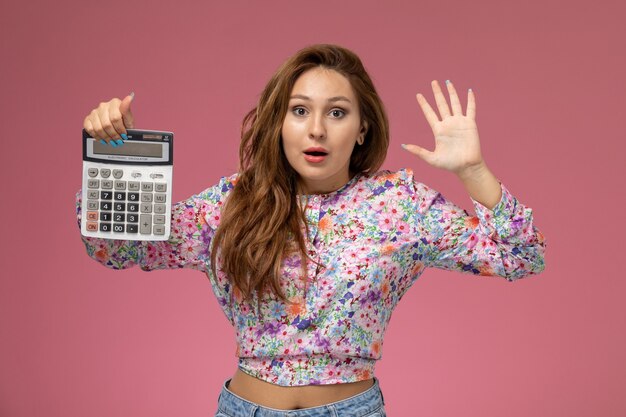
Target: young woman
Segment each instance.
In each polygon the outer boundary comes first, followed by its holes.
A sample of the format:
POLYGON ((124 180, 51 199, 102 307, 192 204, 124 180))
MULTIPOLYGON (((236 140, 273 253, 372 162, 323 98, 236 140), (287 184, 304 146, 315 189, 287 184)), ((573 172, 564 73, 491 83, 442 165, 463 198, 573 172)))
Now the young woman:
MULTIPOLYGON (((115 270, 138 264, 143 270, 190 267, 206 272, 222 310, 236 329, 238 369, 220 391, 217 416, 385 416, 384 401, 373 367, 382 354, 383 335, 392 312, 406 291, 428 266, 481 275, 498 275, 510 281, 543 271, 545 240, 533 224, 532 211, 517 200, 491 173, 481 155, 475 116, 475 97, 470 90, 465 115, 452 82, 446 82, 451 108, 436 81, 432 83, 439 116, 420 93, 416 97, 435 135, 436 147, 433 153, 412 144, 404 147, 431 165, 452 172, 466 186, 477 214, 473 217, 428 186, 415 180, 411 170, 380 171, 389 143, 387 118, 381 101, 359 58, 347 49, 333 45, 316 45, 303 49, 287 60, 269 81, 256 106, 243 120, 239 173, 221 179, 218 184, 174 206, 170 239, 165 242, 134 242, 83 237, 89 256, 115 270)), ((130 107, 132 96, 100 104, 84 119, 84 128, 94 137, 122 147, 124 134, 134 123, 130 107)), ((78 220, 80 224, 80 194, 77 199, 78 220)))

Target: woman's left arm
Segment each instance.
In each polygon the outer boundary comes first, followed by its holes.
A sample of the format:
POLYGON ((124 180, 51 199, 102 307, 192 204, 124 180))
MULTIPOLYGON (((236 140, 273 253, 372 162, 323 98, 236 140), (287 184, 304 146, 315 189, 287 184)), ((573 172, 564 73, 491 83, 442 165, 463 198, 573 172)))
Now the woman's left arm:
POLYGON ((429 206, 424 217, 423 225, 433 224, 433 229, 426 226, 426 232, 439 231, 436 241, 440 260, 433 259, 433 266, 456 270, 465 264, 464 271, 489 275, 502 275, 511 280, 526 275, 540 272, 544 267, 543 254, 545 250, 544 236, 532 225, 532 211, 517 201, 491 172, 482 158, 477 127, 475 121, 476 109, 474 93, 469 89, 467 111, 464 116, 459 99, 452 83, 446 81, 451 103, 451 110, 436 80, 431 83, 441 120, 422 95, 418 94, 417 99, 435 136, 436 146, 432 152, 415 145, 402 145, 405 149, 419 157, 432 166, 450 171, 456 175, 464 185, 474 203, 477 217, 472 217, 437 193, 436 197, 423 205, 429 206), (467 270, 467 254, 474 262, 483 263, 483 268, 467 270), (487 259, 479 259, 481 250, 474 247, 475 239, 481 240, 481 245, 487 259), (503 258, 496 262, 498 251, 503 258), (479 220, 474 224, 471 219, 479 220))

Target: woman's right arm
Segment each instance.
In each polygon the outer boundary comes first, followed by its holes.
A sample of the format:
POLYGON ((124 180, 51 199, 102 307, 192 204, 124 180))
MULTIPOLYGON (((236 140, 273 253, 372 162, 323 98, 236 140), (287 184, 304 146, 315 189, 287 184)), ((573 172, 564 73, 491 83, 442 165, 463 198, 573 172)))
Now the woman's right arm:
MULTIPOLYGON (((206 272, 210 255, 210 246, 214 232, 219 223, 220 213, 225 195, 233 186, 235 176, 229 178, 225 177, 216 185, 183 201, 176 203, 172 208, 171 234, 169 240, 152 242, 105 239, 81 236, 86 248, 88 255, 105 266, 114 269, 123 269, 138 265, 144 270, 190 268, 206 272)), ((79 229, 81 224, 81 191, 76 194, 76 212, 79 229)))
MULTIPOLYGON (((235 176, 230 178, 224 177, 217 185, 174 205, 172 209, 172 219, 170 240, 157 242, 104 239, 81 236, 89 256, 106 266, 115 269, 124 269, 138 264, 143 270, 173 268, 190 268, 206 271, 211 239, 219 221, 219 214, 226 193, 232 188, 235 176), (207 222, 211 223, 209 228, 207 222)), ((116 98, 101 103, 84 118, 83 127, 91 136, 113 146, 122 146, 128 128, 134 128, 134 119, 130 107, 135 94, 131 94, 122 99, 116 98)), ((76 195, 76 212, 79 229, 81 221, 81 192, 76 195)))

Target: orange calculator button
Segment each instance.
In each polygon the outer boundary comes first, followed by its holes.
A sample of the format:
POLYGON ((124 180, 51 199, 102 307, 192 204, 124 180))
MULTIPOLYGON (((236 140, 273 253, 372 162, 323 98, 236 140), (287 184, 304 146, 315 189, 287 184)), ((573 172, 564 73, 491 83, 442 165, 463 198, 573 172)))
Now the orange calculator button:
POLYGON ((93 232, 97 232, 98 230, 98 226, 96 222, 87 222, 87 223, 86 227, 87 231, 93 232))
POLYGON ((88 213, 87 211, 87 220, 90 221, 97 221, 98 219, 98 212, 89 211, 88 213))

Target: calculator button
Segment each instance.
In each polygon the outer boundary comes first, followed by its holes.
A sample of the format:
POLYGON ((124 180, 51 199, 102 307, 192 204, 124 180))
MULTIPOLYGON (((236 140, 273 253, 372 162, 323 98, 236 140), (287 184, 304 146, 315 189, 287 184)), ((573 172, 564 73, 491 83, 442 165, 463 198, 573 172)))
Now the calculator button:
POLYGON ((138 223, 138 216, 139 215, 135 214, 128 213, 127 216, 127 222, 130 223, 138 223))
POLYGON ((95 222, 88 222, 86 226, 87 231, 93 232, 97 232, 98 230, 98 224, 95 222))
POLYGON ((121 203, 117 202, 115 203, 114 204, 114 210, 117 211, 125 211, 125 207, 126 205, 125 203, 121 203))
POLYGON ((111 229, 111 224, 109 223, 100 223, 100 231, 103 232, 109 232, 111 229))
POLYGON ((87 205, 87 209, 90 210, 98 210, 98 202, 94 200, 88 200, 87 205))
POLYGON ((100 184, 100 181, 97 179, 88 179, 88 188, 91 189, 95 189, 99 188, 100 184))
POLYGON ((141 185, 141 191, 146 192, 152 192, 153 190, 153 186, 154 184, 150 182, 142 182, 141 185))
POLYGON ((165 233, 165 226, 163 225, 155 225, 153 229, 154 234, 157 235, 164 235, 165 233))
POLYGON ((140 183, 135 181, 132 181, 128 182, 128 190, 131 191, 139 191, 140 189, 140 183))
POLYGON ((166 205, 162 204, 155 204, 154 208, 154 212, 157 214, 165 214, 166 212, 166 205))
POLYGON ((141 214, 140 223, 140 233, 143 234, 151 234, 152 230, 152 216, 149 214, 141 214))
POLYGON ((142 176, 143 175, 139 172, 135 171, 136 172, 132 172, 131 177, 134 178, 141 178, 142 176))
POLYGON ((167 190, 167 184, 165 183, 156 183, 155 186, 155 191, 158 192, 166 192, 167 190))
POLYGON ((118 169, 114 169, 113 172, 113 176, 115 179, 119 179, 123 177, 123 170, 118 169))
POLYGON ((151 179, 160 179, 164 178, 163 174, 159 173, 151 173, 150 176, 151 179))
POLYGON ((88 190, 87 195, 88 199, 98 199, 98 196, 99 194, 97 190, 88 190))
POLYGON ((139 193, 133 193, 129 192, 127 195, 128 202, 129 201, 130 201, 134 202, 139 200, 139 193))
POLYGON ((141 196, 141 202, 145 202, 143 203, 150 202, 150 204, 153 200, 153 194, 149 193, 142 193, 141 196))
POLYGON ((98 219, 98 212, 94 211, 91 211, 87 212, 87 220, 90 221, 97 221, 98 219))
POLYGON ((101 188, 104 189, 112 189, 113 187, 113 181, 111 180, 102 180, 101 183, 101 188))
POLYGON ((158 203, 165 203, 166 201, 166 194, 155 194, 155 202, 158 203))
POLYGON ((124 231, 124 225, 122 224, 113 224, 113 232, 119 233, 123 233, 124 231))
POLYGON ((165 215, 161 215, 157 214, 155 215, 154 216, 154 223, 157 224, 165 224, 165 215))
POLYGON ((139 204, 128 203, 127 211, 132 213, 133 212, 135 213, 139 211, 139 204))
POLYGON ((141 213, 151 213, 152 211, 152 204, 148 203, 141 203, 141 213))
POLYGON ((117 201, 125 201, 126 197, 126 193, 124 192, 115 192, 114 195, 114 199, 117 201))
POLYGON ((100 199, 103 200, 111 200, 113 195, 113 193, 109 191, 101 191, 100 194, 100 199))
POLYGON ((100 170, 100 175, 104 178, 108 178, 110 175, 112 170, 103 168, 101 169, 100 170))
POLYGON ((89 177, 96 177, 98 173, 98 169, 96 168, 90 168, 89 167, 88 172, 89 177))
POLYGON ((111 221, 111 213, 101 212, 100 215, 100 221, 104 221, 107 222, 111 221))
POLYGON ((100 204, 100 210, 111 211, 111 202, 101 201, 100 204))
POLYGON ((128 224, 127 226, 126 224, 126 229, 127 233, 137 233, 138 229, 138 226, 135 224, 128 224))
POLYGON ((125 213, 119 213, 115 212, 113 216, 113 220, 116 222, 124 222, 125 220, 125 213))
POLYGON ((120 180, 115 180, 114 183, 115 190, 125 190, 126 188, 126 181, 120 180))

